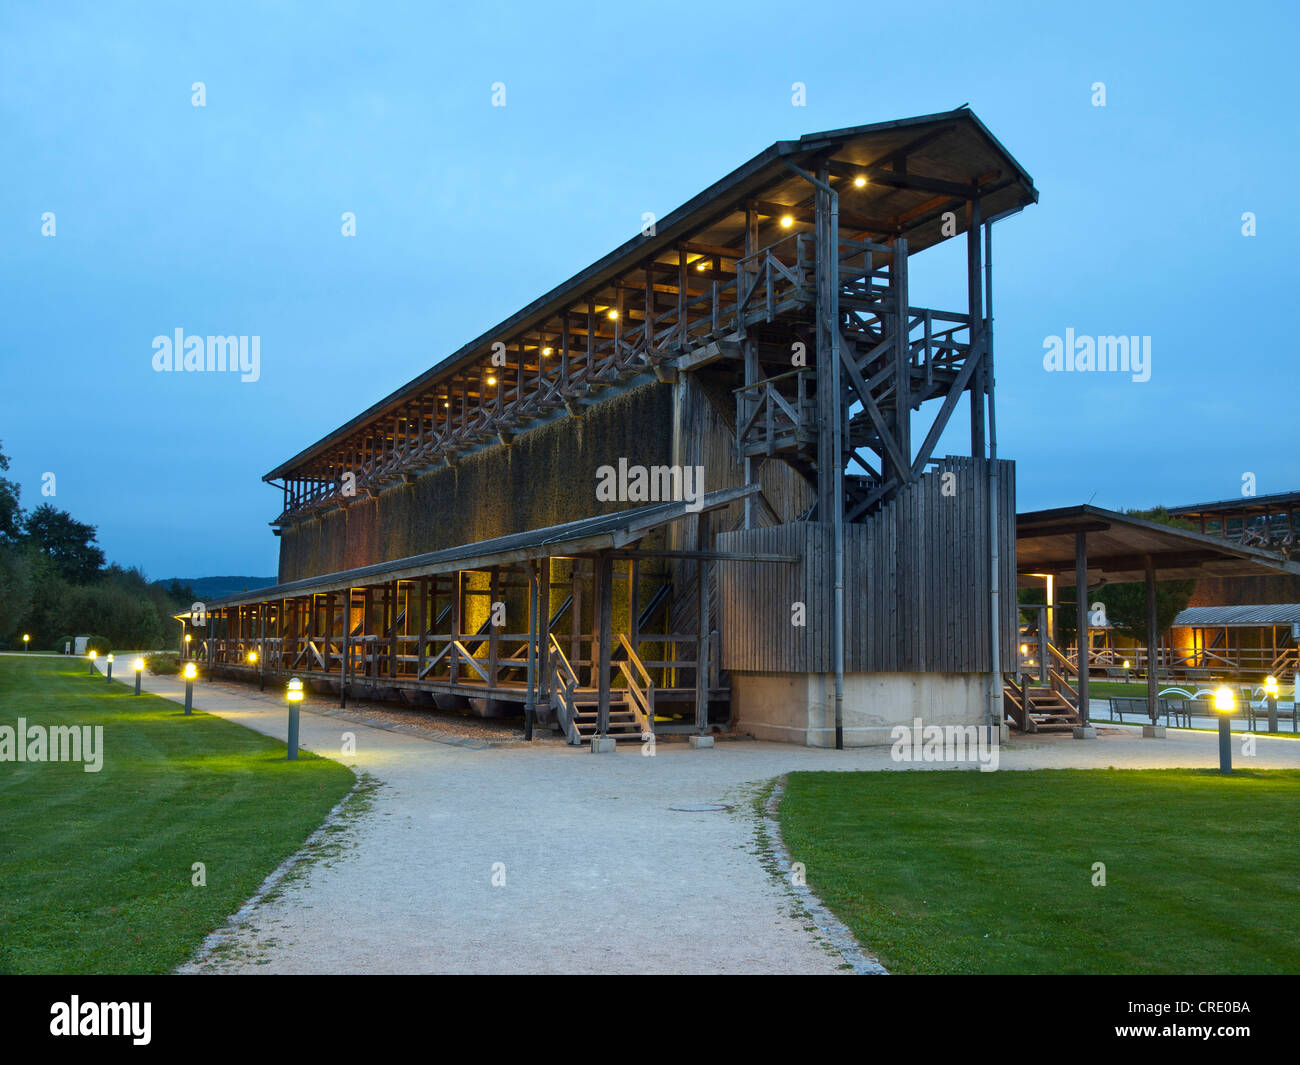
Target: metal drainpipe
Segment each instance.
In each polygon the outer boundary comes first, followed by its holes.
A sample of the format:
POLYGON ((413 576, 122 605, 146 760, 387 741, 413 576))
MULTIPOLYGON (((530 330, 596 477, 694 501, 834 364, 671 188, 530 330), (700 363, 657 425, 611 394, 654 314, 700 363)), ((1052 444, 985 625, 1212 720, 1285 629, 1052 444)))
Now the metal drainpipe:
POLYGON ((989 435, 989 469, 988 480, 989 502, 991 636, 990 641, 991 663, 989 709, 990 743, 994 742, 992 732, 996 730, 1000 740, 1002 691, 1000 652, 1000 549, 998 530, 999 479, 997 469, 997 445, 992 333, 992 261, 991 222, 985 224, 985 320, 984 327, 985 355, 987 372, 989 435))

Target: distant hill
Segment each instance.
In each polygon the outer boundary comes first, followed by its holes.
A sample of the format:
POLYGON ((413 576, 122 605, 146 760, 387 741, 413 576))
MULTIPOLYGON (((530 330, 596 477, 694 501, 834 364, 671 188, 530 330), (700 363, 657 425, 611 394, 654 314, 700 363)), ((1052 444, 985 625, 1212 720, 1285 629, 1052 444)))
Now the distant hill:
POLYGON ((241 576, 214 576, 199 578, 166 578, 156 583, 170 585, 173 580, 182 586, 192 586, 198 596, 214 599, 248 590, 274 585, 277 581, 277 577, 241 576))

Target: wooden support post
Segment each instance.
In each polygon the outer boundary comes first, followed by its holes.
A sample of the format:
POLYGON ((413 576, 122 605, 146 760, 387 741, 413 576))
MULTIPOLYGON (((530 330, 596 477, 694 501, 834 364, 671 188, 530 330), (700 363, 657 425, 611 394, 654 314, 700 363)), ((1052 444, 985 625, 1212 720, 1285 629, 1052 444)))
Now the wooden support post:
POLYGON ((1156 585, 1153 559, 1149 555, 1144 557, 1144 567, 1148 640, 1147 641, 1147 694, 1148 714, 1153 725, 1158 723, 1157 673, 1156 668, 1158 643, 1156 585))
POLYGON ((539 598, 538 593, 538 574, 536 561, 529 561, 528 569, 529 632, 527 654, 527 690, 525 706, 525 739, 531 742, 533 735, 537 681, 537 646, 539 598))
POLYGON ((970 379, 971 456, 975 458, 985 458, 985 396, 987 388, 986 367, 983 363, 983 294, 981 228, 982 222, 980 201, 973 197, 968 203, 967 256, 968 270, 968 303, 970 348, 967 358, 979 360, 980 364, 970 379))
POLYGON ((539 619, 538 650, 542 700, 549 705, 550 699, 550 661, 549 656, 551 607, 551 575, 552 559, 548 556, 540 561, 540 580, 539 597, 541 608, 539 619))
POLYGON ((495 604, 499 601, 500 591, 500 568, 494 565, 490 570, 489 591, 489 653, 487 674, 489 687, 496 686, 499 654, 499 627, 494 623, 495 615, 495 604))
MULTIPOLYGON (((708 733, 709 661, 709 608, 708 567, 706 561, 702 558, 697 561, 697 612, 698 626, 696 652, 695 691, 697 732, 701 735, 708 733)), ((706 551, 709 545, 709 512, 701 511, 696 518, 696 549, 701 552, 706 551)))
POLYGON ((602 551, 599 556, 598 566, 599 572, 598 612, 599 616, 598 725, 598 735, 603 738, 608 731, 610 707, 610 685, 613 585, 612 558, 608 551, 602 551))
MULTIPOLYGON (((457 640, 461 639, 463 600, 463 590, 462 571, 457 571, 453 574, 452 601, 452 639, 457 640)), ((459 661, 455 652, 449 654, 449 679, 452 684, 457 683, 459 674, 459 661)))
POLYGON ((1086 533, 1077 532, 1075 536, 1075 547, 1076 589, 1078 626, 1078 672, 1079 724, 1084 727, 1089 721, 1089 651, 1090 647, 1087 578, 1087 556, 1086 533))
POLYGON ((343 657, 340 674, 340 708, 346 708, 347 688, 352 668, 351 621, 352 599, 352 589, 344 590, 342 615, 343 635, 342 647, 343 657))
POLYGON ((429 577, 421 577, 418 582, 418 650, 417 655, 416 678, 419 679, 423 677, 426 661, 426 653, 428 634, 428 618, 427 614, 429 581, 429 577))

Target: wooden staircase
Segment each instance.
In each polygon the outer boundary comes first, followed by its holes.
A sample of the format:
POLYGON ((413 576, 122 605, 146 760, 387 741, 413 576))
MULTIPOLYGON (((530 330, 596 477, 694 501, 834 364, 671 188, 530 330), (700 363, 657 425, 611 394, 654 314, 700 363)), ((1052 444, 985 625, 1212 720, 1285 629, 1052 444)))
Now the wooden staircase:
POLYGON ((1065 692, 1053 685, 1031 685, 1026 677, 1020 685, 1014 678, 1004 684, 1004 709, 1008 721, 1020 731, 1028 733, 1071 730, 1080 724, 1077 697, 1069 687, 1065 692))

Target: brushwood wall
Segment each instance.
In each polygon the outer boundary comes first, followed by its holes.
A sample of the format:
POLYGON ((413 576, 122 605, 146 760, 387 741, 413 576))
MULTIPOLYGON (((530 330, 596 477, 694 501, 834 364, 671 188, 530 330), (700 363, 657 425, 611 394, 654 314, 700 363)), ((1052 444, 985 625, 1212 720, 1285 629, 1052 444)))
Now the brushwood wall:
POLYGON ((444 466, 420 475, 414 482, 389 485, 376 497, 360 496, 345 510, 338 509, 282 529, 278 580, 284 582, 442 549, 636 506, 639 502, 604 502, 596 499, 597 469, 626 457, 630 465, 663 465, 673 463, 673 385, 651 382, 596 403, 579 417, 564 416, 519 435, 510 445, 495 444, 461 458, 456 468, 444 466))

